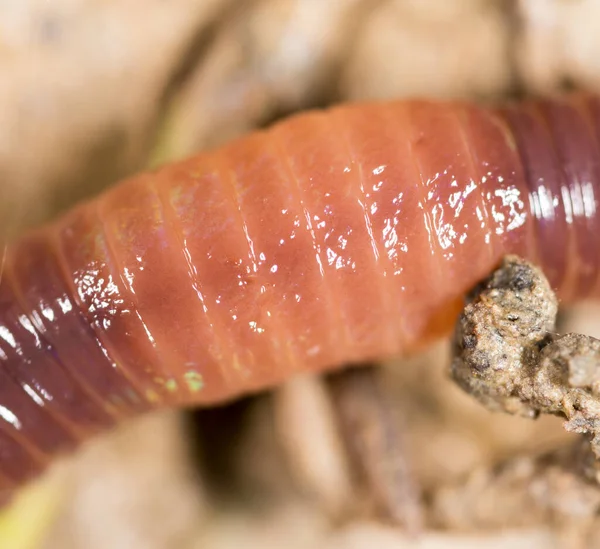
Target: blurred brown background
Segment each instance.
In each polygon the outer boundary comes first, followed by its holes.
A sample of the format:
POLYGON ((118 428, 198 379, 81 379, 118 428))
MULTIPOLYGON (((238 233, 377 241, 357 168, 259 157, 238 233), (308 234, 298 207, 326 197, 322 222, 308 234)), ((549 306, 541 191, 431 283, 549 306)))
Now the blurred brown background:
MULTIPOLYGON (((570 86, 600 89, 600 3, 594 0, 98 0, 0 0, 0 243, 126 175, 219 143, 296 111, 343 101, 414 96, 460 97, 486 101, 527 93, 545 93, 570 86)), ((104 548, 157 549, 308 547, 355 548, 417 547, 403 532, 344 510, 355 497, 318 379, 294 381, 274 395, 219 411, 185 416, 169 413, 143 418, 92 444, 57 466, 0 518, 0 547, 54 549, 104 548), (227 460, 225 475, 214 468, 218 460, 227 460)), ((580 501, 560 512, 549 503, 545 512, 526 513, 528 498, 553 501, 548 485, 531 485, 532 453, 553 449, 567 440, 558 420, 533 421, 489 415, 446 380, 447 348, 443 343, 422 357, 386 368, 395 402, 405 420, 415 479, 424 491, 426 529, 418 547, 553 547, 582 525, 595 532, 595 513, 573 511, 580 501), (508 486, 495 484, 495 465, 509 462, 508 486)), ((592 309, 566 316, 566 321, 594 332, 592 309)))

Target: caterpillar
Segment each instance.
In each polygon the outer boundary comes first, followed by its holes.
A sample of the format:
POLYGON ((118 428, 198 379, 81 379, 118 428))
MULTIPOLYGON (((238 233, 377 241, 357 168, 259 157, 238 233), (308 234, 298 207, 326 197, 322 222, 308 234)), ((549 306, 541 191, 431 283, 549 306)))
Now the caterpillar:
POLYGON ((346 105, 299 114, 212 151, 125 180, 94 200, 82 203, 49 225, 31 230, 9 245, 4 258, 0 292, 0 492, 7 495, 36 475, 56 456, 127 418, 160 407, 207 406, 273 386, 302 371, 321 371, 414 351, 451 330, 465 292, 511 252, 540 264, 564 301, 599 295, 600 101, 590 94, 566 96, 484 107, 469 103, 418 100, 346 105))

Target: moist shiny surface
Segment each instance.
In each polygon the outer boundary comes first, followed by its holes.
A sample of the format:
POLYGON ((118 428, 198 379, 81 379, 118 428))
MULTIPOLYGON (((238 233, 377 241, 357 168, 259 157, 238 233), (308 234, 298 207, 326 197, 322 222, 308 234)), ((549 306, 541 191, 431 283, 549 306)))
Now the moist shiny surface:
POLYGON ((94 202, 81 205, 49 227, 30 233, 8 251, 0 292, 0 437, 6 442, 0 455, 0 488, 19 484, 50 456, 121 419, 157 406, 208 404, 276 384, 297 371, 326 369, 411 351, 451 329, 463 294, 494 267, 505 252, 518 253, 541 264, 564 299, 598 295, 598 220, 600 110, 595 98, 576 96, 570 99, 515 105, 492 111, 461 103, 409 102, 347 106, 304 114, 209 153, 124 182, 94 202))

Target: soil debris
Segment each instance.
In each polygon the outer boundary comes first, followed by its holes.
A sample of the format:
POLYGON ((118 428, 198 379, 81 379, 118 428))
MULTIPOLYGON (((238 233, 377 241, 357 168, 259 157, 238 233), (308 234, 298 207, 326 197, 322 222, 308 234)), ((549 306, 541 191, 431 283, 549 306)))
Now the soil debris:
POLYGON ((581 334, 558 335, 555 330, 558 301, 544 274, 536 267, 514 256, 507 256, 497 270, 473 291, 465 308, 458 321, 455 335, 452 374, 460 386, 491 409, 534 418, 542 413, 558 415, 566 418, 565 428, 569 431, 589 435, 596 459, 600 456, 600 340, 581 334))
POLYGON ((423 525, 423 510, 420 492, 408 457, 405 436, 406 425, 398 415, 388 395, 380 383, 380 369, 371 366, 346 369, 328 377, 328 386, 338 422, 351 461, 367 493, 373 500, 379 514, 396 524, 404 526, 409 534, 416 535, 421 532, 423 525))

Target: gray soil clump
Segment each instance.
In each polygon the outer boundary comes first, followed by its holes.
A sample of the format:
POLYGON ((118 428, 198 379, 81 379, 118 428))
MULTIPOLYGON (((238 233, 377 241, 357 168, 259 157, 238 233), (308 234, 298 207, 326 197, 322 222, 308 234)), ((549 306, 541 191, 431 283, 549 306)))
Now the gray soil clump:
POLYGON ((471 293, 468 303, 458 321, 455 334, 452 375, 461 387, 491 409, 536 418, 541 412, 566 417, 565 428, 569 431, 584 434, 590 438, 593 452, 596 458, 600 457, 600 340, 580 334, 557 335, 555 328, 558 301, 542 271, 516 256, 507 256, 497 270, 471 293))

